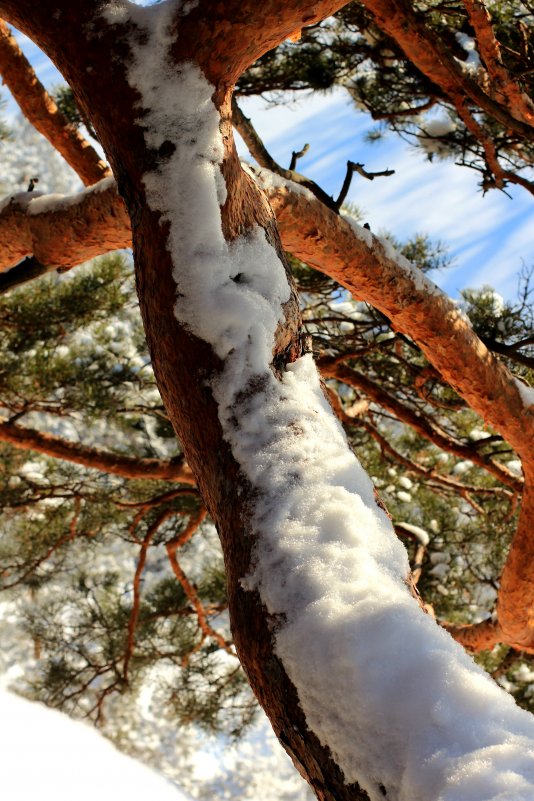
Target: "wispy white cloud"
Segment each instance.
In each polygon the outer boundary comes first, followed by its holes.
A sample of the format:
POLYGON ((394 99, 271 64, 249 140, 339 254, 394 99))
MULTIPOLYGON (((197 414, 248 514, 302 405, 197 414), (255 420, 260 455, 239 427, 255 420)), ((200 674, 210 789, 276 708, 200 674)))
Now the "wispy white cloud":
POLYGON ((456 261, 454 267, 441 273, 435 280, 454 296, 463 287, 490 284, 507 297, 514 296, 522 258, 527 261, 533 257, 531 216, 534 210, 534 201, 523 189, 512 190, 513 200, 496 190, 483 196, 477 184, 478 174, 449 162, 428 162, 423 155, 391 134, 371 145, 364 136, 372 126, 368 117, 356 111, 347 100, 346 93, 339 91, 326 96, 309 95, 288 111, 284 108, 269 109, 260 99, 245 100, 245 109, 275 157, 285 164, 292 151, 307 141, 311 146, 306 158, 299 162, 299 169, 312 177, 334 196, 342 184, 347 159, 364 162, 369 170, 396 169, 395 175, 369 182, 356 175, 353 180, 348 199, 364 209, 366 219, 374 230, 389 230, 402 241, 415 233, 425 233, 448 244, 456 261))
MULTIPOLYGON (((240 102, 273 155, 281 164, 288 165, 292 152, 309 143, 310 149, 297 168, 312 177, 335 197, 343 182, 347 159, 362 162, 372 172, 394 167, 395 175, 370 182, 355 174, 348 199, 362 208, 373 230, 388 230, 401 240, 423 232, 448 244, 455 259, 455 266, 436 277, 445 290, 455 295, 462 287, 491 283, 504 296, 514 295, 522 259, 528 263, 534 258, 531 217, 534 207, 533 199, 521 188, 513 190, 513 200, 495 191, 482 196, 475 173, 448 162, 429 163, 424 156, 391 134, 372 144, 365 137, 373 125, 368 116, 356 111, 343 89, 324 94, 314 93, 296 94, 291 102, 281 105, 270 104, 259 98, 245 98, 240 102)), ((16 35, 42 82, 49 86, 62 82, 62 77, 44 53, 23 34, 16 35)), ((16 105, 10 100, 8 114, 16 113, 16 105)), ((246 154, 246 148, 240 142, 240 152, 246 154)))

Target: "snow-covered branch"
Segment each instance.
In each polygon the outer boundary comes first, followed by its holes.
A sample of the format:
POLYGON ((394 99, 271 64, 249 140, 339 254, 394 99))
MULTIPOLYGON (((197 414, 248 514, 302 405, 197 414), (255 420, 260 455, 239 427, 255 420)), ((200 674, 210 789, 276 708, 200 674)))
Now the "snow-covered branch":
MULTIPOLYGON (((389 244, 349 219, 338 216, 303 188, 264 170, 253 173, 273 206, 284 248, 309 265, 333 278, 348 289, 354 297, 367 301, 385 314, 396 328, 417 342, 440 373, 483 418, 498 430, 523 457, 534 459, 534 411, 507 368, 487 350, 457 306, 417 269, 392 249, 389 244)), ((85 192, 70 197, 52 196, 37 197, 24 193, 4 201, 0 207, 0 269, 7 271, 25 256, 33 255, 50 269, 69 268, 94 256, 129 246, 131 239, 129 219, 112 179, 106 179, 85 192)))

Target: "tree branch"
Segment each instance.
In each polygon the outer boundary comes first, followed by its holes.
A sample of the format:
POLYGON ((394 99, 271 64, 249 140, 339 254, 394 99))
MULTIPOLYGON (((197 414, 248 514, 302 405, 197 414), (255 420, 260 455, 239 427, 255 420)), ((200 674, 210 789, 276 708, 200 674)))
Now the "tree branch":
POLYGON ((0 271, 10 270, 0 283, 0 289, 6 290, 40 274, 60 268, 67 269, 106 252, 131 246, 131 231, 129 218, 112 178, 106 178, 80 193, 63 198, 56 196, 43 197, 34 192, 17 194, 3 201, 0 205, 0 271), (33 256, 32 262, 22 261, 28 256, 33 256))
POLYGON ((6 24, 0 19, 0 73, 5 84, 9 89, 25 117, 50 143, 76 172, 87 186, 92 184, 111 174, 109 167, 100 157, 91 145, 64 116, 39 80, 6 24))
POLYGON ((461 98, 470 98, 482 110, 499 122, 507 129, 530 141, 534 138, 534 131, 531 126, 514 118, 509 112, 487 95, 469 75, 462 69, 444 43, 427 29, 422 16, 416 13, 407 0, 362 0, 363 5, 375 16, 378 27, 397 42, 408 58, 418 69, 440 87, 450 98, 455 106, 461 98))
POLYGON ((19 449, 35 451, 51 457, 79 464, 88 468, 132 479, 155 479, 195 485, 195 480, 188 466, 182 461, 165 461, 153 459, 138 459, 82 445, 9 422, 0 422, 0 442, 6 442, 19 449))
POLYGON ((298 154, 293 152, 289 169, 285 169, 274 160, 265 146, 261 138, 255 129, 250 119, 246 117, 240 108, 234 95, 232 101, 232 123, 244 141, 252 156, 260 166, 266 168, 282 177, 308 189, 323 203, 335 213, 338 209, 334 200, 318 185, 312 180, 302 175, 294 170, 298 157, 306 152, 307 146, 298 154))
MULTIPOLYGON (((522 647, 528 647, 531 639, 531 611, 534 600, 534 556, 531 543, 531 520, 534 513, 534 492, 529 491, 529 482, 534 482, 534 407, 526 405, 509 370, 487 350, 457 307, 417 270, 413 268, 386 243, 359 226, 332 212, 313 195, 261 169, 256 177, 265 190, 275 211, 284 247, 307 264, 328 275, 350 291, 354 297, 364 299, 388 317, 399 330, 414 340, 443 377, 487 423, 501 433, 522 458, 526 484, 518 527, 503 574, 498 603, 499 622, 508 639, 522 647)), ((71 261, 80 242, 86 249, 89 236, 98 237, 98 229, 102 222, 98 214, 83 230, 71 252, 71 261)), ((103 200, 93 192, 86 202, 95 203, 95 212, 100 202, 120 208, 115 189, 108 185, 101 193, 103 200)), ((105 218, 105 229, 124 239, 128 237, 124 222, 109 216, 105 218)), ((18 221, 22 234, 28 238, 28 215, 19 212, 18 221)), ((77 204, 79 220, 83 219, 84 201, 77 204)), ((62 214, 55 214, 56 226, 62 226, 62 214)), ((52 212, 42 213, 42 225, 52 212)), ((3 211, 0 215, 0 230, 2 225, 3 211)))
POLYGON ((397 462, 402 465, 411 473, 423 476, 425 480, 435 485, 439 485, 452 492, 464 493, 477 493, 483 495, 505 494, 512 498, 510 491, 500 487, 478 487, 458 482, 449 476, 440 474, 433 468, 427 468, 405 456, 393 447, 377 428, 366 420, 361 420, 356 424, 367 430, 380 447, 383 453, 387 453, 397 462))
POLYGON ((128 627, 127 640, 123 665, 123 677, 125 682, 128 682, 128 674, 129 666, 135 647, 135 634, 140 608, 140 598, 141 578, 145 567, 147 554, 149 546, 154 536, 164 521, 178 513, 173 509, 164 509, 160 511, 155 520, 148 528, 147 532, 141 544, 133 581, 133 596, 132 607, 128 623, 128 627))
POLYGON ((502 61, 499 43, 495 37, 490 14, 482 0, 462 0, 468 13, 470 22, 474 29, 480 54, 485 64, 492 83, 492 87, 497 98, 504 103, 512 116, 530 126, 534 125, 534 104, 509 73, 502 61))
POLYGON ((347 166, 345 178, 337 200, 335 202, 335 208, 339 211, 344 201, 349 190, 354 172, 358 172, 362 176, 372 181, 376 177, 393 175, 396 170, 386 170, 372 173, 365 170, 363 164, 353 162, 349 160, 347 162, 347 166))
MULTIPOLYGON (((255 175, 274 208, 285 249, 309 265, 331 277, 351 292, 353 296, 367 301, 390 319, 396 328, 418 343, 429 360, 444 378, 472 408, 503 435, 517 452, 534 461, 534 424, 532 412, 525 408, 514 380, 507 368, 490 354, 456 306, 427 279, 388 245, 362 227, 332 212, 313 196, 261 169, 255 175)), ((44 265, 71 267, 89 258, 130 244, 130 228, 126 212, 113 182, 107 180, 96 187, 74 196, 56 201, 42 199, 43 209, 39 214, 29 214, 27 201, 14 199, 0 209, 0 270, 36 251, 44 265), (65 239, 68 253, 67 258, 61 257, 65 239)))
POLYGON ((195 587, 189 580, 180 565, 176 555, 177 549, 187 541, 198 527, 207 513, 202 507, 197 514, 191 517, 187 528, 173 540, 166 544, 167 555, 174 574, 180 583, 189 601, 195 610, 203 638, 210 637, 223 649, 234 657, 235 653, 231 647, 219 633, 211 627, 208 621, 206 612, 195 587))
POLYGON ((462 459, 467 459, 486 470, 515 491, 521 491, 523 482, 504 466, 479 453, 476 449, 465 445, 449 436, 441 429, 436 426, 425 416, 419 414, 403 404, 379 385, 363 374, 331 357, 320 357, 317 361, 318 368, 324 378, 334 378, 350 386, 360 389, 373 401, 389 411, 419 434, 443 450, 449 452, 462 459))
POLYGON ((300 151, 293 151, 290 162, 289 169, 290 171, 294 171, 296 167, 298 160, 304 156, 308 151, 310 146, 307 142, 300 151))

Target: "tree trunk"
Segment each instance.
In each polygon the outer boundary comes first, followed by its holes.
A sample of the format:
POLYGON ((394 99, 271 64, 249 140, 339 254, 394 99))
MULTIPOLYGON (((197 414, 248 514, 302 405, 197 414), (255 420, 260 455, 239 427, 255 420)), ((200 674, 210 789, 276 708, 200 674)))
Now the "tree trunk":
MULTIPOLYGON (((485 746, 505 744, 516 754, 534 742, 534 723, 472 666, 466 655, 419 609, 406 584, 408 559, 327 407, 308 355, 302 358, 298 302, 285 264, 272 213, 261 191, 239 165, 231 133, 231 90, 238 75, 257 57, 303 25, 313 23, 344 5, 338 0, 271 0, 267 3, 201 0, 195 7, 164 4, 145 9, 117 2, 94 9, 93 0, 69 3, 0 0, 0 11, 45 49, 71 84, 105 148, 130 215, 140 302, 159 390, 220 536, 226 565, 233 636, 246 673, 279 738, 319 798, 332 801, 367 798, 355 780, 375 799, 422 801, 447 797, 470 760, 477 766, 485 746), (469 686, 477 723, 455 740, 456 723, 465 707, 466 699, 450 690, 449 663, 469 686), (496 706, 495 721, 485 708, 496 706)), ((498 757, 487 756, 484 767, 494 791, 498 757)), ((533 767, 527 756, 516 770, 522 778, 533 767)))

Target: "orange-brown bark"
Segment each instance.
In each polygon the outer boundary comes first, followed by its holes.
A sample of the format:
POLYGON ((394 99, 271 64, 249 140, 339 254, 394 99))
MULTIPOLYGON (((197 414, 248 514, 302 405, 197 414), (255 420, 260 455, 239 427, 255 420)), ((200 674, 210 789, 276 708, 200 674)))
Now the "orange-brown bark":
POLYGON ((531 126, 534 126, 534 104, 521 88, 503 64, 500 46, 495 36, 489 11, 482 0, 463 0, 463 2, 476 35, 477 44, 482 59, 487 69, 490 80, 490 86, 497 100, 505 104, 513 117, 531 126))
MULTIPOLYGON (((265 183, 265 190, 275 213, 284 249, 333 278, 350 291, 353 296, 369 302, 385 314, 395 327, 417 342, 440 373, 479 414, 502 434, 520 454, 534 458, 534 444, 525 433, 534 429, 534 411, 525 408, 516 384, 507 368, 488 351, 451 300, 441 293, 430 294, 414 273, 406 272, 386 251, 380 240, 374 236, 370 245, 356 234, 352 226, 309 194, 303 194, 290 185, 265 183)), ((32 254, 45 264, 69 267, 88 258, 128 244, 131 234, 123 202, 119 197, 115 185, 111 185, 99 192, 86 192, 74 202, 56 210, 30 215, 15 200, 0 211, 0 269, 8 269, 24 255, 32 254), (67 258, 62 257, 62 248, 66 248, 67 258), (21 240, 24 246, 17 248, 17 240, 21 240), (48 236, 53 229, 55 237, 48 236)))
POLYGON ((425 26, 423 15, 416 13, 408 0, 362 0, 362 4, 373 14, 379 27, 396 41, 410 60, 417 67, 449 96, 454 105, 463 98, 469 98, 484 111, 510 130, 527 139, 531 140, 534 136, 534 129, 522 121, 516 119, 500 104, 487 95, 456 61, 443 42, 425 26))
POLYGON ((58 151, 79 176, 86 185, 92 184, 111 174, 110 169, 91 145, 64 116, 37 77, 32 67, 20 48, 5 22, 0 19, 0 74, 4 83, 9 89, 26 118, 58 151))
POLYGON ((474 652, 478 652, 484 650, 490 650, 499 643, 503 642, 507 642, 505 635, 498 622, 487 619, 478 624, 470 625, 466 625, 442 624, 450 634, 468 650, 474 652))
MULTIPOLYGON (((355 296, 370 302, 386 314, 397 328, 419 343, 431 362, 481 416, 503 434, 523 458, 524 468, 533 460, 532 409, 525 409, 514 381, 508 370, 487 350, 451 301, 440 295, 432 295, 387 255, 381 243, 375 238, 371 246, 358 238, 349 224, 314 198, 286 187, 273 185, 266 189, 276 214, 284 248, 312 266, 336 279, 355 296)), ((129 235, 122 204, 113 185, 101 192, 88 194, 79 204, 54 213, 49 212, 31 217, 22 211, 18 212, 19 229, 28 242, 28 225, 38 248, 39 236, 34 220, 41 218, 42 231, 50 230, 51 218, 59 237, 69 232, 71 209, 75 208, 76 219, 80 221, 78 238, 73 242, 68 261, 70 267, 91 246, 101 251, 117 241, 125 244, 129 235), (85 204, 94 204, 91 214, 85 217, 85 204), (101 225, 104 233, 98 246, 101 225), (89 238, 89 246, 84 243, 85 235, 89 238)), ((529 547, 529 502, 523 501, 523 512, 517 542, 512 548, 503 577, 505 584, 500 596, 500 614, 511 622, 524 619, 525 609, 532 608, 529 598, 534 597, 534 583, 526 566, 534 563, 534 555, 529 547)), ((488 466, 495 476, 517 490, 522 482, 498 465, 488 466)), ((455 449, 458 456, 476 461, 483 458, 463 450, 461 444, 455 449)), ((0 214, 0 230, 11 214, 9 207, 0 214)), ((61 261, 61 251, 52 245, 51 259, 61 261)), ((450 441, 441 445, 450 449, 450 441)), ((529 611, 529 621, 534 613, 529 611)))
POLYGON ((135 636, 140 610, 141 578, 146 564, 147 552, 153 538, 162 524, 168 519, 176 514, 176 511, 172 509, 163 509, 159 513, 154 521, 149 527, 142 541, 133 580, 132 592, 133 594, 132 607, 128 624, 128 629, 127 640, 123 665, 123 679, 128 682, 128 677, 129 665, 134 652, 135 644, 135 636))
MULTIPOLYGON (((121 55, 127 56, 133 23, 129 21, 110 27, 95 14, 92 0, 59 3, 62 20, 51 14, 51 0, 36 5, 28 0, 0 0, 0 10, 44 47, 74 87, 108 155, 130 214, 141 308, 159 388, 207 506, 219 529, 227 569, 229 604, 235 643, 254 691, 270 717, 274 730, 322 801, 353 801, 367 797, 357 786, 347 786, 342 773, 327 749, 308 728, 295 690, 273 648, 272 624, 255 591, 244 591, 240 580, 251 570, 251 544, 249 517, 257 497, 236 462, 223 435, 210 385, 221 373, 222 363, 211 347, 180 325, 174 314, 175 285, 172 275, 174 265, 167 245, 167 227, 147 203, 142 177, 164 156, 149 149, 134 112, 140 98, 127 82, 121 55), (90 22, 92 35, 82 48, 75 34, 66 41, 62 31, 86 30, 90 22)), ((305 232, 298 238, 291 218, 284 235, 303 251, 317 250, 319 262, 328 260, 346 283, 357 283, 372 303, 386 311, 398 327, 416 339, 451 382, 527 459, 533 446, 524 444, 533 424, 508 373, 487 352, 449 301, 421 290, 416 279, 391 260, 378 240, 365 248, 349 225, 323 207, 310 230, 310 200, 306 198, 304 219, 297 217, 305 232), (464 347, 466 358, 458 374, 459 352, 464 347), (349 246, 348 256, 342 257, 343 245, 349 246)), ((192 60, 216 86, 212 99, 220 113, 225 150, 222 168, 229 195, 221 213, 223 232, 229 241, 260 224, 268 240, 282 253, 274 220, 262 192, 240 168, 232 141, 230 99, 232 82, 244 67, 295 29, 339 8, 344 3, 271 0, 267 3, 202 0, 180 23, 180 35, 173 44, 172 57, 177 61, 192 60)), ((273 366, 300 355, 298 304, 294 296, 283 307, 285 318, 276 335, 273 366)), ((251 384, 243 389, 251 395, 258 390, 251 384)))
POLYGON ((72 442, 9 422, 2 422, 0 426, 0 442, 6 442, 19 449, 35 451, 51 457, 68 461, 90 468, 132 479, 153 479, 177 482, 194 486, 195 480, 188 466, 181 461, 165 461, 154 459, 138 459, 72 442))
MULTIPOLYGON (((229 606, 235 644, 256 695, 268 713, 277 734, 321 800, 351 801, 367 797, 357 787, 346 785, 343 775, 328 751, 308 728, 294 687, 273 651, 272 626, 256 592, 245 592, 239 581, 250 569, 252 540, 249 536, 248 514, 254 503, 252 489, 239 470, 222 435, 217 408, 210 389, 210 380, 219 375, 222 365, 210 346, 179 325, 174 313, 175 285, 166 229, 146 202, 143 175, 158 163, 159 154, 148 148, 138 118, 138 95, 127 83, 123 58, 128 58, 132 31, 137 23, 130 21, 111 26, 101 17, 92 0, 79 0, 77 4, 45 0, 37 6, 29 0, 0 0, 0 13, 34 39, 50 55, 74 89, 109 158, 130 215, 140 302, 157 381, 169 414, 221 538, 227 571, 229 606), (82 46, 75 35, 65 38, 64 31, 92 30, 82 46), (51 13, 51 5, 61 8, 61 15, 51 13)), ((260 224, 264 229, 268 240, 282 254, 271 210, 258 187, 241 170, 233 144, 230 116, 230 92, 233 78, 256 57, 296 29, 338 9, 343 2, 279 0, 260 5, 252 0, 220 2, 202 0, 187 16, 179 18, 180 36, 175 39, 171 56, 177 62, 194 61, 215 86, 214 103, 220 110, 220 128, 226 148, 222 168, 228 191, 222 222, 225 237, 231 239, 260 224)), ((283 360, 300 354, 298 301, 294 295, 284 306, 285 320, 276 333, 275 353, 283 360)))
POLYGON ((378 26, 396 41, 413 64, 443 90, 455 107, 460 117, 470 132, 482 144, 488 169, 494 176, 494 185, 500 188, 507 182, 518 184, 534 195, 534 183, 524 177, 504 168, 499 162, 494 142, 477 120, 470 107, 471 102, 506 128, 528 140, 534 139, 534 129, 524 113, 528 106, 526 99, 518 106, 518 100, 510 82, 507 83, 507 99, 513 95, 513 102, 501 103, 485 92, 452 55, 441 40, 425 26, 423 16, 415 12, 409 0, 362 0, 363 4, 374 16, 378 26))
POLYGON ((505 641, 521 650, 534 651, 534 547, 532 533, 532 522, 534 518, 534 467, 531 463, 523 467, 525 475, 525 488, 522 499, 519 523, 501 577, 497 605, 498 621, 505 635, 505 641))
POLYGON ((534 461, 534 407, 525 407, 516 383, 506 366, 492 355, 479 339, 462 313, 450 299, 439 291, 434 292, 413 272, 402 268, 395 257, 389 254, 383 242, 374 235, 368 244, 364 238, 366 231, 357 236, 350 223, 328 210, 313 197, 276 185, 268 191, 286 249, 309 265, 327 274, 349 290, 354 297, 365 300, 385 314, 396 329, 404 333, 416 342, 443 377, 483 419, 497 429, 524 459, 534 461))
MULTIPOLYGON (((534 646, 534 548, 531 535, 531 522, 534 516, 534 406, 526 406, 508 369, 492 355, 478 338, 467 321, 450 300, 440 293, 429 291, 414 274, 401 268, 388 254, 383 244, 374 236, 370 247, 356 235, 347 222, 334 215, 314 198, 279 187, 269 193, 286 249, 317 269, 324 271, 348 289, 356 297, 366 300, 385 314, 396 328, 416 341, 439 372, 483 419, 497 429, 521 456, 527 491, 523 495, 518 526, 503 573, 497 607, 502 640, 525 650, 534 646)), ((472 648, 477 635, 473 630, 470 642, 472 648)), ((479 642, 487 642, 484 630, 479 642)))
MULTIPOLYGON (((430 294, 409 272, 405 272, 386 252, 380 241, 375 238, 370 246, 356 235, 352 226, 311 196, 277 184, 265 187, 276 214, 284 248, 317 269, 326 273, 350 290, 353 295, 369 302, 385 313, 396 327, 417 341, 436 368, 483 418, 503 434, 522 457, 525 471, 533 458, 532 409, 525 408, 513 379, 508 370, 487 350, 451 301, 441 295, 430 294)), ((86 253, 84 241, 84 208, 86 203, 95 204, 93 216, 88 218, 86 232, 91 245, 98 242, 98 232, 102 226, 105 233, 101 240, 101 250, 108 248, 106 243, 127 241, 130 232, 124 222, 123 206, 113 185, 99 193, 88 193, 77 208, 76 215, 80 222, 80 239, 73 243, 68 265, 77 260, 76 253, 86 253), (105 208, 113 209, 108 217, 104 212, 105 208)), ((514 543, 503 576, 507 590, 500 592, 500 612, 508 621, 521 620, 534 594, 534 586, 526 566, 534 562, 529 546, 529 502, 524 503, 519 533, 517 556, 514 543), (505 598, 511 598, 511 609, 505 598)), ((34 226, 34 219, 42 217, 43 231, 50 225, 49 212, 31 218, 21 211, 17 217, 23 236, 28 237, 26 226, 34 226)), ((53 214, 55 231, 69 233, 69 207, 53 214)), ((501 480, 517 489, 521 480, 507 474, 504 467, 497 465, 490 467, 501 480)), ((456 455, 474 460, 472 451, 464 452, 460 447, 456 455)), ((0 213, 0 230, 3 224, 3 214, 8 219, 11 212, 9 208, 0 213)), ((60 251, 54 249, 52 257, 56 262, 62 260, 60 251)))
POLYGON ((131 246, 131 231, 129 218, 122 199, 118 195, 115 182, 102 191, 88 190, 70 199, 68 203, 58 202, 52 210, 41 213, 31 213, 32 206, 27 206, 38 197, 37 193, 14 195, 0 210, 0 271, 6 271, 30 254, 49 270, 60 268, 67 269, 104 253, 131 246))

